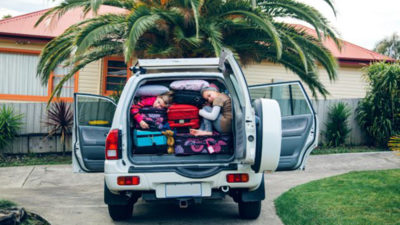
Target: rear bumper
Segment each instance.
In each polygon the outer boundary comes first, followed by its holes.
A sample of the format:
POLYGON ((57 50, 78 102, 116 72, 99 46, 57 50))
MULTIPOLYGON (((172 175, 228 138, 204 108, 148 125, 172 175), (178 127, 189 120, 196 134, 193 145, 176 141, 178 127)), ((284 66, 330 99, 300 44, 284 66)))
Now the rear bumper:
POLYGON ((254 173, 249 166, 240 166, 235 170, 223 170, 211 176, 203 178, 190 178, 179 174, 175 172, 153 172, 149 167, 149 173, 142 169, 140 173, 133 173, 118 171, 112 171, 114 172, 107 171, 107 166, 106 164, 105 177, 105 182, 109 190, 115 193, 123 191, 155 191, 158 197, 163 198, 164 196, 165 184, 200 183, 204 189, 203 197, 206 197, 210 195, 212 189, 217 189, 223 186, 227 186, 231 188, 244 188, 255 191, 262 181, 263 173, 254 173), (228 183, 225 176, 230 173, 249 173, 249 181, 245 183, 228 183), (131 186, 125 185, 118 185, 117 180, 118 176, 138 176, 140 179, 140 184, 131 186))

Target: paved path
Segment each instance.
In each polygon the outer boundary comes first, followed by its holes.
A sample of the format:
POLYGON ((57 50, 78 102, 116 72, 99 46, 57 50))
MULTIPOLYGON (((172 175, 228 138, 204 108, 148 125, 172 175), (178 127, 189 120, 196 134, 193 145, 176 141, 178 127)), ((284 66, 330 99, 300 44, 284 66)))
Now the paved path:
MULTIPOLYGON (((237 210, 237 205, 229 198, 223 201, 208 202, 185 209, 179 209, 176 205, 164 203, 144 203, 140 201, 135 205, 134 216, 129 221, 117 224, 241 224, 266 224, 273 225, 282 223, 275 213, 273 200, 281 194, 294 186, 318 179, 357 170, 374 170, 400 168, 400 156, 396 156, 391 152, 383 153, 363 153, 311 156, 309 160, 305 171, 279 172, 271 174, 266 174, 266 186, 267 200, 263 201, 263 210, 260 218, 254 221, 245 221, 238 219, 237 210)), ((58 166, 35 166, 0 168, 0 198, 14 201, 28 209, 39 214, 55 225, 74 224, 115 224, 108 216, 107 208, 103 201, 103 174, 73 174, 70 166, 66 165, 58 166)))

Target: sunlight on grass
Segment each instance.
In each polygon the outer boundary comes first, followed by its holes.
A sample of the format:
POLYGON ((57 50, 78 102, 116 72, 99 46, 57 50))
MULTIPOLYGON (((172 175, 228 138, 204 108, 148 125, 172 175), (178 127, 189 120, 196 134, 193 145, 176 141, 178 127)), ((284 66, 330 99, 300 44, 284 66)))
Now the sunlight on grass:
POLYGON ((280 196, 275 202, 277 213, 281 218, 285 225, 301 225, 305 224, 310 225, 318 224, 327 225, 362 225, 366 224, 377 225, 392 225, 399 224, 400 218, 400 169, 395 170, 358 172, 353 172, 342 175, 311 182, 294 188, 280 196))

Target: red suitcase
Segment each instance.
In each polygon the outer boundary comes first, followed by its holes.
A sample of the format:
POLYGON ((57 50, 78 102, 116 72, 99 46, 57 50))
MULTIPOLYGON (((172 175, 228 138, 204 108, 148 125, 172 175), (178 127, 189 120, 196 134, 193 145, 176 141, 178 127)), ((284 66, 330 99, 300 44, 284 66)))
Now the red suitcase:
POLYGON ((199 128, 200 121, 199 116, 199 110, 196 106, 184 104, 172 104, 168 109, 167 116, 168 118, 168 122, 171 128, 191 128, 195 129, 199 128))

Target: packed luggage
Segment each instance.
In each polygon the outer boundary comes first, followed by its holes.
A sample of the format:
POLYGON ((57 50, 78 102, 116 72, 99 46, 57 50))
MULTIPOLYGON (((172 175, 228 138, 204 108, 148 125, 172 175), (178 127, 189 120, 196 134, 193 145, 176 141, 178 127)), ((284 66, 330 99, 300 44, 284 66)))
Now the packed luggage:
POLYGON ((171 129, 178 128, 184 128, 182 129, 177 129, 180 130, 184 130, 188 133, 190 128, 194 129, 199 128, 200 124, 199 113, 199 109, 196 107, 192 105, 182 104, 172 104, 168 109, 167 118, 168 116, 168 122, 171 129))
POLYGON ((161 131, 151 131, 139 130, 135 129, 133 137, 134 141, 134 145, 136 146, 134 153, 137 154, 163 154, 167 153, 168 146, 167 144, 167 140, 166 136, 163 135, 161 131))
POLYGON ((174 154, 177 156, 186 156, 202 154, 232 154, 232 133, 220 133, 221 131, 216 132, 202 130, 204 120, 199 115, 199 111, 205 106, 207 101, 202 95, 203 90, 218 90, 218 88, 211 87, 210 83, 204 80, 178 80, 170 83, 169 87, 158 84, 145 85, 139 88, 136 94, 136 98, 134 103, 131 107, 131 114, 134 124, 132 127, 133 131, 134 154, 174 154), (191 133, 196 129, 202 133, 201 135, 191 133))
POLYGON ((175 155, 182 155, 205 154, 217 154, 230 153, 232 148, 232 144, 231 135, 225 134, 214 133, 213 135, 209 136, 193 136, 189 134, 177 134, 175 137, 175 155))

